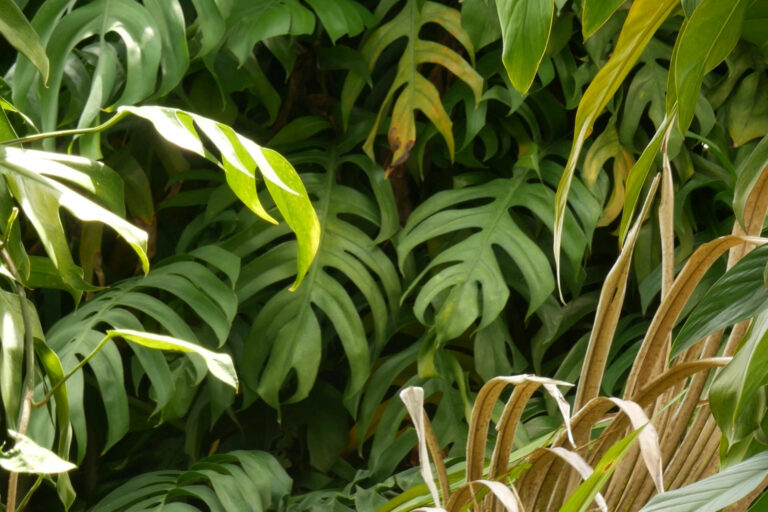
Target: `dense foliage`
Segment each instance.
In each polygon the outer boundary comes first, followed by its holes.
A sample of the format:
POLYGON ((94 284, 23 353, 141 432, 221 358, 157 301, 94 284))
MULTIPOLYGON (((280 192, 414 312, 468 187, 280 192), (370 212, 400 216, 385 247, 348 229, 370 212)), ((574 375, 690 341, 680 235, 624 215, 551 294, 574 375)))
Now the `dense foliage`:
POLYGON ((382 0, 0 0, 1 70, 0 93, 0 465, 6 478, 0 509, 94 511, 402 511, 419 509, 560 511, 611 510, 651 511, 762 510, 768 501, 768 424, 766 414, 768 331, 768 254, 762 234, 768 206, 768 0, 382 0))

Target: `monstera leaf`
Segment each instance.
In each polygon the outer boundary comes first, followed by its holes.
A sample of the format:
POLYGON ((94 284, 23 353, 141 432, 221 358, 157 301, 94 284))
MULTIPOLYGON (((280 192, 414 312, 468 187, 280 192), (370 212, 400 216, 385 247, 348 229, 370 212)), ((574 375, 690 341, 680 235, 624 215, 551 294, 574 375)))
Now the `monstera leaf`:
MULTIPOLYGON (((31 22, 45 44, 51 65, 48 83, 37 79, 38 73, 28 60, 19 57, 11 82, 14 102, 20 110, 37 109, 36 96, 40 98, 39 109, 32 117, 39 120, 42 131, 53 131, 62 120, 59 116, 59 103, 64 83, 69 90, 70 110, 77 118, 77 125, 81 128, 97 125, 101 109, 118 105, 137 103, 155 93, 163 95, 171 91, 179 82, 188 68, 189 61, 185 35, 185 24, 181 6, 177 0, 145 0, 141 3, 131 0, 96 0, 71 10, 72 0, 53 0, 43 4, 31 22), (120 55, 126 55, 122 63, 120 55)), ((80 145, 85 155, 100 158, 99 136, 85 136, 80 145)), ((46 149, 53 150, 53 141, 47 141, 46 149)))
MULTIPOLYGON (((509 292, 495 248, 501 250, 512 259, 525 284, 519 289, 527 295, 528 315, 534 312, 553 290, 555 284, 548 258, 510 213, 512 208, 523 207, 533 212, 550 230, 553 224, 552 209, 554 194, 545 184, 528 181, 532 175, 518 168, 518 175, 510 179, 499 179, 480 185, 440 192, 429 198, 411 214, 398 243, 398 256, 401 268, 416 247, 433 239, 452 235, 453 239, 445 244, 445 249, 436 254, 413 282, 406 294, 418 289, 414 306, 414 314, 423 324, 434 324, 438 344, 458 337, 477 320, 481 329, 491 324, 499 315, 506 304, 509 292)), ((573 217, 569 216, 566 222, 564 249, 573 267, 578 268, 587 243, 584 233, 573 217)))
MULTIPOLYGON (((483 79, 465 59, 446 46, 419 38, 419 33, 426 23, 437 23, 457 39, 472 58, 474 54, 472 42, 462 27, 460 12, 437 2, 409 0, 401 12, 390 21, 376 29, 366 41, 361 50, 370 70, 373 70, 383 51, 398 39, 408 37, 407 45, 399 61, 393 82, 383 102, 364 146, 366 153, 373 159, 373 144, 381 123, 396 97, 389 128, 387 132, 392 155, 391 166, 402 164, 407 160, 416 138, 415 110, 419 110, 428 117, 446 141, 451 157, 453 157, 455 145, 452 130, 452 123, 442 104, 439 90, 417 69, 424 64, 437 64, 444 67, 467 84, 474 93, 475 103, 479 103, 483 86, 483 79)), ((343 86, 341 107, 345 126, 348 122, 352 107, 365 86, 365 77, 351 71, 343 86)))
POLYGON ((370 234, 370 226, 376 226, 381 235, 389 237, 397 223, 391 187, 383 178, 383 170, 374 166, 362 155, 340 157, 331 152, 317 150, 291 157, 298 166, 320 166, 325 172, 302 174, 308 193, 314 197, 322 232, 316 259, 298 290, 290 291, 284 282, 295 277, 296 242, 283 239, 287 231, 284 227, 252 223, 249 227, 240 226, 236 235, 221 244, 247 260, 236 291, 244 311, 250 310, 249 303, 259 304, 242 359, 244 383, 271 405, 302 400, 310 392, 318 372, 326 333, 334 333, 339 338, 352 373, 347 386, 347 398, 354 397, 368 377, 372 355, 379 352, 387 338, 391 317, 397 312, 400 295, 400 282, 395 267, 370 234), (380 204, 361 192, 336 182, 337 169, 367 171, 380 204), (278 395, 293 370, 297 381, 293 394, 285 400, 278 395), (362 321, 370 314, 371 323, 362 321))
MULTIPOLYGON (((205 340, 215 340, 213 349, 225 343, 237 306, 237 299, 233 290, 240 259, 225 250, 212 246, 199 249, 186 256, 156 267, 147 276, 125 280, 98 294, 78 309, 60 320, 47 332, 47 345, 58 357, 65 372, 74 368, 81 358, 91 353, 110 329, 157 332, 162 329, 175 338, 199 345, 206 346, 205 340), (215 270, 229 276, 229 286, 218 277, 215 270), (195 323, 184 320, 197 317, 195 323)), ((169 363, 161 352, 130 342, 130 348, 143 371, 132 373, 137 385, 146 374, 152 388, 151 394, 157 403, 156 411, 178 417, 190 404, 191 398, 186 391, 199 384, 206 374, 206 365, 196 356, 176 358, 169 363)), ((109 342, 87 362, 104 401, 107 421, 106 449, 118 441, 129 430, 128 395, 124 385, 123 360, 116 345, 109 342)), ((66 384, 72 427, 78 442, 78 460, 82 460, 87 441, 84 405, 83 401, 84 385, 83 372, 75 372, 66 384)), ((36 421, 44 421, 43 415, 38 415, 36 421)))
POLYGON ((90 512, 124 512, 140 510, 162 510, 178 512, 193 512, 207 510, 230 512, 275 510, 290 492, 292 484, 291 479, 275 458, 266 452, 256 451, 234 451, 204 458, 193 465, 186 471, 168 470, 149 472, 133 478, 110 493, 92 508, 90 512))

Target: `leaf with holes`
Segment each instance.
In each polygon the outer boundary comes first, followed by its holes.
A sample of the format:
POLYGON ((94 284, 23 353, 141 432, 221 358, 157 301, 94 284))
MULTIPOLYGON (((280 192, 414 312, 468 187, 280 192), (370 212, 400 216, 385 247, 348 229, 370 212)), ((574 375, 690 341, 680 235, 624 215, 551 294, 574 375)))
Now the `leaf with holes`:
MULTIPOLYGON (((500 249, 512 259, 525 284, 529 315, 536 310, 553 290, 554 282, 549 261, 541 249, 518 224, 510 213, 512 207, 521 207, 530 210, 548 227, 552 226, 551 208, 553 193, 545 184, 528 181, 534 175, 524 172, 511 179, 498 179, 485 184, 437 193, 429 198, 411 214, 398 243, 398 258, 402 269, 408 255, 419 245, 436 238, 454 237, 444 250, 435 255, 410 286, 408 294, 417 290, 413 312, 421 323, 435 325, 438 344, 456 338, 477 321, 480 329, 490 325, 505 307, 509 293, 495 250, 500 249)), ((566 219, 565 250, 574 267, 578 268, 587 243, 584 233, 573 217, 566 219)))
MULTIPOLYGON (((415 111, 420 110, 439 131, 448 146, 449 154, 453 158, 455 145, 452 130, 452 123, 442 104, 438 88, 418 71, 419 66, 426 64, 437 64, 447 69, 468 85, 474 93, 475 102, 479 104, 483 87, 483 79, 465 59, 445 45, 419 38, 420 29, 427 23, 437 23, 459 41, 473 59, 474 51, 470 38, 461 26, 461 17, 459 11, 432 1, 409 0, 400 13, 387 23, 377 28, 366 40, 361 50, 370 70, 373 70, 383 51, 398 39, 407 37, 407 45, 399 60, 392 85, 382 103, 373 126, 363 147, 370 158, 374 160, 373 145, 380 125, 395 101, 387 134, 392 155, 390 166, 400 165, 406 161, 415 142, 416 132, 415 111)), ((341 96, 341 105, 344 125, 347 126, 353 106, 366 84, 365 77, 351 71, 345 80, 341 96)))

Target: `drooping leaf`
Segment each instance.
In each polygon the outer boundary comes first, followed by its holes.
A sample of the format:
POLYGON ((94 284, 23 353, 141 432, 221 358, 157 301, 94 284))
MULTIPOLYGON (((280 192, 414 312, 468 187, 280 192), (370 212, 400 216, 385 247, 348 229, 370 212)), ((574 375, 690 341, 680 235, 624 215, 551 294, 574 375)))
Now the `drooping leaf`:
POLYGON ((43 335, 39 320, 34 305, 26 299, 23 306, 18 294, 0 290, 0 397, 2 401, 6 424, 10 428, 16 428, 21 404, 21 396, 23 371, 25 327, 24 314, 30 320, 33 331, 30 336, 42 339, 43 335), (22 306, 26 311, 22 312, 22 306))
POLYGON ((727 121, 728 131, 736 146, 740 146, 753 139, 763 137, 768 134, 768 91, 768 82, 763 73, 755 72, 745 77, 739 85, 729 104, 727 121))
MULTIPOLYGON (((423 64, 437 64, 444 67, 467 84, 473 92, 476 104, 480 101, 484 80, 467 61, 448 47, 419 37, 421 27, 428 23, 437 23, 457 39, 472 57, 474 50, 469 37, 462 27, 459 11, 432 1, 420 2, 416 0, 409 0, 398 15, 385 24, 380 26, 369 36, 360 50, 372 71, 384 50, 401 37, 408 37, 407 45, 398 63, 394 80, 382 102, 373 126, 364 145, 364 151, 374 160, 373 145, 380 125, 395 101, 387 134, 392 155, 390 168, 406 162, 415 141, 416 134, 415 111, 420 110, 438 130, 446 142, 451 158, 454 154, 454 141, 451 121, 441 102, 439 90, 416 69, 423 64)), ((347 126, 353 106, 365 86, 365 78, 351 71, 344 82, 341 107, 344 125, 347 126)))
POLYGON ((589 507, 599 492, 606 484, 618 465, 618 463, 627 453, 642 430, 635 430, 609 448, 594 468, 592 475, 579 486, 559 510, 559 512, 585 512, 589 507))
POLYGON ((227 30, 225 45, 235 56, 241 66, 245 63, 257 43, 277 36, 311 34, 315 27, 315 18, 312 12, 296 0, 250 0, 229 3, 231 7, 226 14, 227 30))
MULTIPOLYGON (((147 276, 128 279, 98 294, 72 313, 59 320, 47 333, 48 344, 57 355, 66 371, 73 368, 81 358, 89 354, 105 335, 106 330, 157 331, 157 327, 147 328, 146 322, 154 322, 174 338, 201 346, 200 334, 216 339, 216 346, 220 346, 226 339, 236 312, 237 302, 234 291, 217 277, 209 268, 190 257, 182 257, 163 265, 156 266, 147 276), (202 323, 197 326, 198 335, 180 314, 188 315, 192 312, 202 323), (169 303, 158 298, 158 294, 173 298, 169 303)), ((184 357, 170 365, 162 353, 131 343, 131 349, 142 370, 135 378, 141 378, 146 375, 153 388, 158 412, 173 414, 178 407, 188 408, 190 404, 180 405, 176 403, 178 371, 187 371, 193 376, 193 385, 198 385, 205 376, 205 364, 201 361, 184 357)), ((128 412, 127 395, 123 383, 124 368, 121 358, 114 344, 108 343, 87 363, 96 376, 97 385, 104 401, 110 405, 106 408, 108 424, 106 444, 107 448, 122 438, 128 427, 128 412)), ((78 444, 78 461, 84 454, 86 445, 85 414, 83 407, 83 383, 79 372, 67 382, 73 428, 78 444)), ((180 381, 179 386, 190 386, 186 381, 180 381)))
POLYGON ((14 0, 0 0, 0 33, 11 45, 22 53, 41 73, 43 82, 47 82, 49 73, 49 61, 42 43, 37 33, 14 0))
POLYGON ((379 204, 353 188, 336 183, 335 174, 340 169, 356 170, 367 174, 374 191, 390 185, 381 178, 383 171, 361 155, 337 156, 331 151, 309 150, 292 158, 297 164, 322 169, 323 173, 304 173, 302 177, 310 194, 317 198, 315 204, 321 225, 316 264, 309 269, 304 284, 293 292, 284 286, 286 280, 295 276, 295 242, 286 239, 273 247, 266 245, 285 236, 286 230, 281 226, 270 226, 250 221, 235 235, 222 242, 222 246, 247 259, 241 278, 243 285, 236 290, 241 303, 261 296, 269 290, 260 309, 254 313, 254 323, 243 354, 245 384, 271 405, 301 400, 308 395, 316 378, 323 351, 324 325, 329 322, 340 341, 351 370, 345 397, 350 399, 360 390, 369 373, 371 353, 379 353, 387 337, 389 319, 399 308, 400 281, 394 266, 365 229, 367 222, 380 227, 381 233, 393 233, 391 223, 398 221, 390 215, 386 218, 380 213, 395 208, 392 193, 376 193, 379 204), (287 400, 279 399, 279 392, 293 370, 297 379, 295 391, 287 400), (373 320, 371 328, 366 329, 361 317, 369 311, 373 320))
POLYGON ((279 153, 260 146, 236 132, 228 126, 204 117, 171 108, 143 107, 123 107, 121 111, 132 113, 150 121, 164 138, 181 147, 211 160, 224 170, 227 182, 237 197, 252 211, 268 221, 277 222, 264 209, 256 191, 256 168, 260 171, 270 193, 287 224, 296 234, 298 242, 297 272, 293 288, 299 287, 318 249, 321 227, 303 184, 291 164, 279 153), (221 153, 221 160, 214 157, 206 150, 195 128, 195 122, 221 153))
MULTIPOLYGON (((85 128, 97 124, 101 109, 139 102, 156 92, 166 94, 180 81, 187 69, 188 61, 183 16, 179 2, 153 0, 142 3, 126 0, 98 0, 68 11, 71 2, 52 2, 36 14, 33 24, 43 36, 51 62, 49 85, 34 84, 35 75, 28 70, 28 63, 19 61, 12 83, 14 101, 22 110, 26 109, 28 95, 40 94, 40 111, 33 117, 41 120, 42 131, 51 131, 57 128, 60 120, 59 103, 65 75, 71 59, 81 60, 80 67, 84 68, 88 54, 94 53, 97 58, 92 74, 84 77, 87 83, 76 101, 84 107, 77 113, 78 127, 85 128), (125 83, 119 96, 114 95, 120 65, 118 55, 125 54, 125 83), (121 44, 126 48, 127 52, 121 52, 121 44), (91 42, 94 35, 98 40, 91 42)), ((93 158, 100 158, 98 135, 82 138, 81 147, 93 158)), ((53 150, 53 140, 47 140, 45 144, 46 149, 53 150)), ((73 95, 81 92, 72 90, 73 95)))
POLYGON ((737 178, 734 191, 733 209, 737 219, 742 227, 746 227, 745 212, 750 195, 761 192, 754 189, 757 184, 766 173, 768 168, 768 137, 764 137, 755 147, 739 166, 737 170, 737 178))
POLYGON ((157 350, 193 353, 202 357, 210 372, 221 381, 237 390, 238 386, 238 380, 231 357, 226 354, 210 351, 199 345, 168 336, 125 329, 107 330, 106 335, 118 336, 145 347, 157 350))
POLYGON ((566 166, 559 184, 555 200, 554 244, 554 252, 558 282, 560 274, 561 262, 560 254, 568 194, 576 167, 584 142, 591 132, 594 123, 647 46, 654 33, 679 4, 679 0, 638 0, 632 4, 612 54, 608 61, 593 79, 579 104, 576 116, 573 142, 566 166))
POLYGON ((729 444, 733 445, 759 429, 765 413, 763 398, 760 394, 760 389, 768 383, 768 340, 766 336, 768 316, 763 311, 754 321, 746 340, 728 365, 717 375, 709 394, 712 413, 729 444))
POLYGON ((512 85, 521 93, 526 93, 533 81, 546 48, 554 14, 554 4, 552 0, 496 0, 496 4, 501 27, 503 46, 503 55, 502 60, 512 85))
POLYGON ((361 4, 352 0, 307 0, 307 3, 311 6, 333 42, 345 35, 352 37, 360 34, 363 30, 372 26, 376 23, 374 16, 361 4))
POLYGON ((5 180, 12 195, 34 227, 44 247, 67 287, 74 293, 90 287, 82 279, 82 270, 74 263, 60 216, 60 209, 64 208, 81 220, 100 222, 114 229, 135 251, 145 272, 150 268, 147 256, 147 234, 122 218, 124 214, 124 204, 122 182, 116 173, 102 164, 84 158, 45 152, 7 147, 0 147, 0 172, 5 180), (104 207, 90 198, 96 196, 103 202, 104 207))
POLYGON ((693 118, 704 74, 716 67, 731 51, 740 37, 741 25, 748 4, 748 0, 702 0, 683 26, 677 40, 670 72, 673 78, 668 84, 674 90, 667 89, 667 98, 676 98, 678 106, 678 125, 682 133, 686 132, 693 118))

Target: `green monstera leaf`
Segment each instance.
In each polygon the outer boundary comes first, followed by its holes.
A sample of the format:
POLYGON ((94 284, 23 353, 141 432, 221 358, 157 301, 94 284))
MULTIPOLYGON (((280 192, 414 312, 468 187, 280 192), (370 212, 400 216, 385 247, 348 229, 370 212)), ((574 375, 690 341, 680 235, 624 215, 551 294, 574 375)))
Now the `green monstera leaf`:
MULTIPOLYGON (((521 169, 514 178, 499 179, 480 185, 440 192, 429 198, 411 214, 398 243, 398 256, 401 268, 416 247, 434 239, 443 239, 443 249, 432 257, 429 263, 412 283, 407 293, 416 292, 414 313, 421 323, 434 324, 438 344, 457 338, 479 319, 479 329, 489 326, 505 307, 510 294, 496 249, 502 251, 511 258, 521 278, 511 284, 527 297, 529 315, 537 310, 554 289, 555 283, 547 256, 516 219, 513 208, 523 207, 534 213, 549 230, 553 227, 552 206, 554 196, 551 188, 542 183, 532 182, 533 174, 521 169)), ((564 233, 564 250, 573 268, 578 269, 587 245, 587 239, 582 228, 573 216, 568 216, 564 233)), ((556 177, 557 169, 545 163, 542 172, 556 177)), ((591 198, 598 211, 592 210, 592 224, 599 216, 599 206, 591 198)))
POLYGON ((333 152, 311 150, 291 157, 296 165, 312 169, 320 168, 323 172, 301 174, 318 213, 322 233, 315 262, 309 270, 301 287, 292 292, 284 283, 295 275, 295 241, 284 240, 285 227, 252 224, 221 244, 246 259, 237 292, 241 304, 261 304, 255 315, 242 358, 244 383, 272 406, 303 399, 308 395, 317 377, 326 338, 338 337, 351 370, 345 394, 351 405, 369 375, 372 356, 379 353, 388 337, 391 322, 398 309, 401 289, 395 266, 377 244, 398 229, 394 199, 382 169, 372 164, 362 155, 338 156, 333 152), (340 169, 366 173, 379 202, 351 187, 337 184, 335 172, 340 169), (281 398, 280 393, 292 372, 296 372, 296 386, 289 398, 281 398), (377 227, 379 241, 369 231, 372 225, 377 227), (369 315, 371 320, 368 328, 362 318, 369 315))
MULTIPOLYGON (((189 65, 183 12, 178 1, 146 0, 142 3, 131 0, 100 0, 84 4, 72 9, 73 0, 53 0, 42 5, 31 22, 45 44, 51 65, 48 83, 37 79, 38 73, 28 60, 19 57, 11 82, 14 102, 19 109, 31 112, 33 119, 39 120, 42 131, 54 131, 61 123, 75 120, 80 128, 98 125, 101 109, 136 103, 154 94, 165 95, 180 82, 189 65), (68 90, 69 104, 62 118, 59 101, 64 95, 64 86, 68 90)), ((80 145, 82 153, 94 158, 101 156, 99 135, 88 135, 81 139, 80 145)), ((53 150, 53 140, 46 142, 46 149, 53 150)))
POLYGON ((198 461, 185 471, 175 470, 165 470, 145 473, 131 479, 111 492, 92 508, 90 512, 126 512, 138 510, 162 510, 178 512, 195 512, 205 510, 215 510, 225 512, 234 512, 276 509, 291 490, 292 480, 274 457, 266 452, 241 450, 210 456, 198 461))
MULTIPOLYGON (((81 307, 58 321, 47 333, 47 345, 58 357, 64 370, 68 371, 77 366, 80 360, 91 353, 107 335, 107 330, 149 332, 165 331, 174 338, 205 347, 204 340, 215 340, 214 349, 220 347, 226 340, 237 309, 234 281, 226 284, 216 273, 236 277, 240 259, 219 247, 200 247, 189 256, 178 257, 165 264, 160 263, 147 276, 127 279, 96 295, 81 307), (197 318, 196 322, 186 322, 183 318, 197 318)), ((157 343, 128 343, 141 371, 131 373, 137 386, 146 377, 150 382, 157 412, 169 417, 179 417, 190 405, 192 397, 187 391, 199 385, 206 374, 206 363, 195 355, 167 360, 163 353, 152 348, 182 350, 161 344, 157 343)), ((87 363, 95 377, 96 385, 104 401, 107 420, 106 449, 125 436, 129 426, 128 393, 124 385, 124 364, 118 348, 112 343, 107 343, 87 363)), ((83 401, 84 381, 82 372, 75 372, 66 383, 72 428, 77 440, 78 460, 82 460, 87 445, 86 414, 83 401)), ((47 415, 42 414, 32 420, 45 422, 47 415)))

